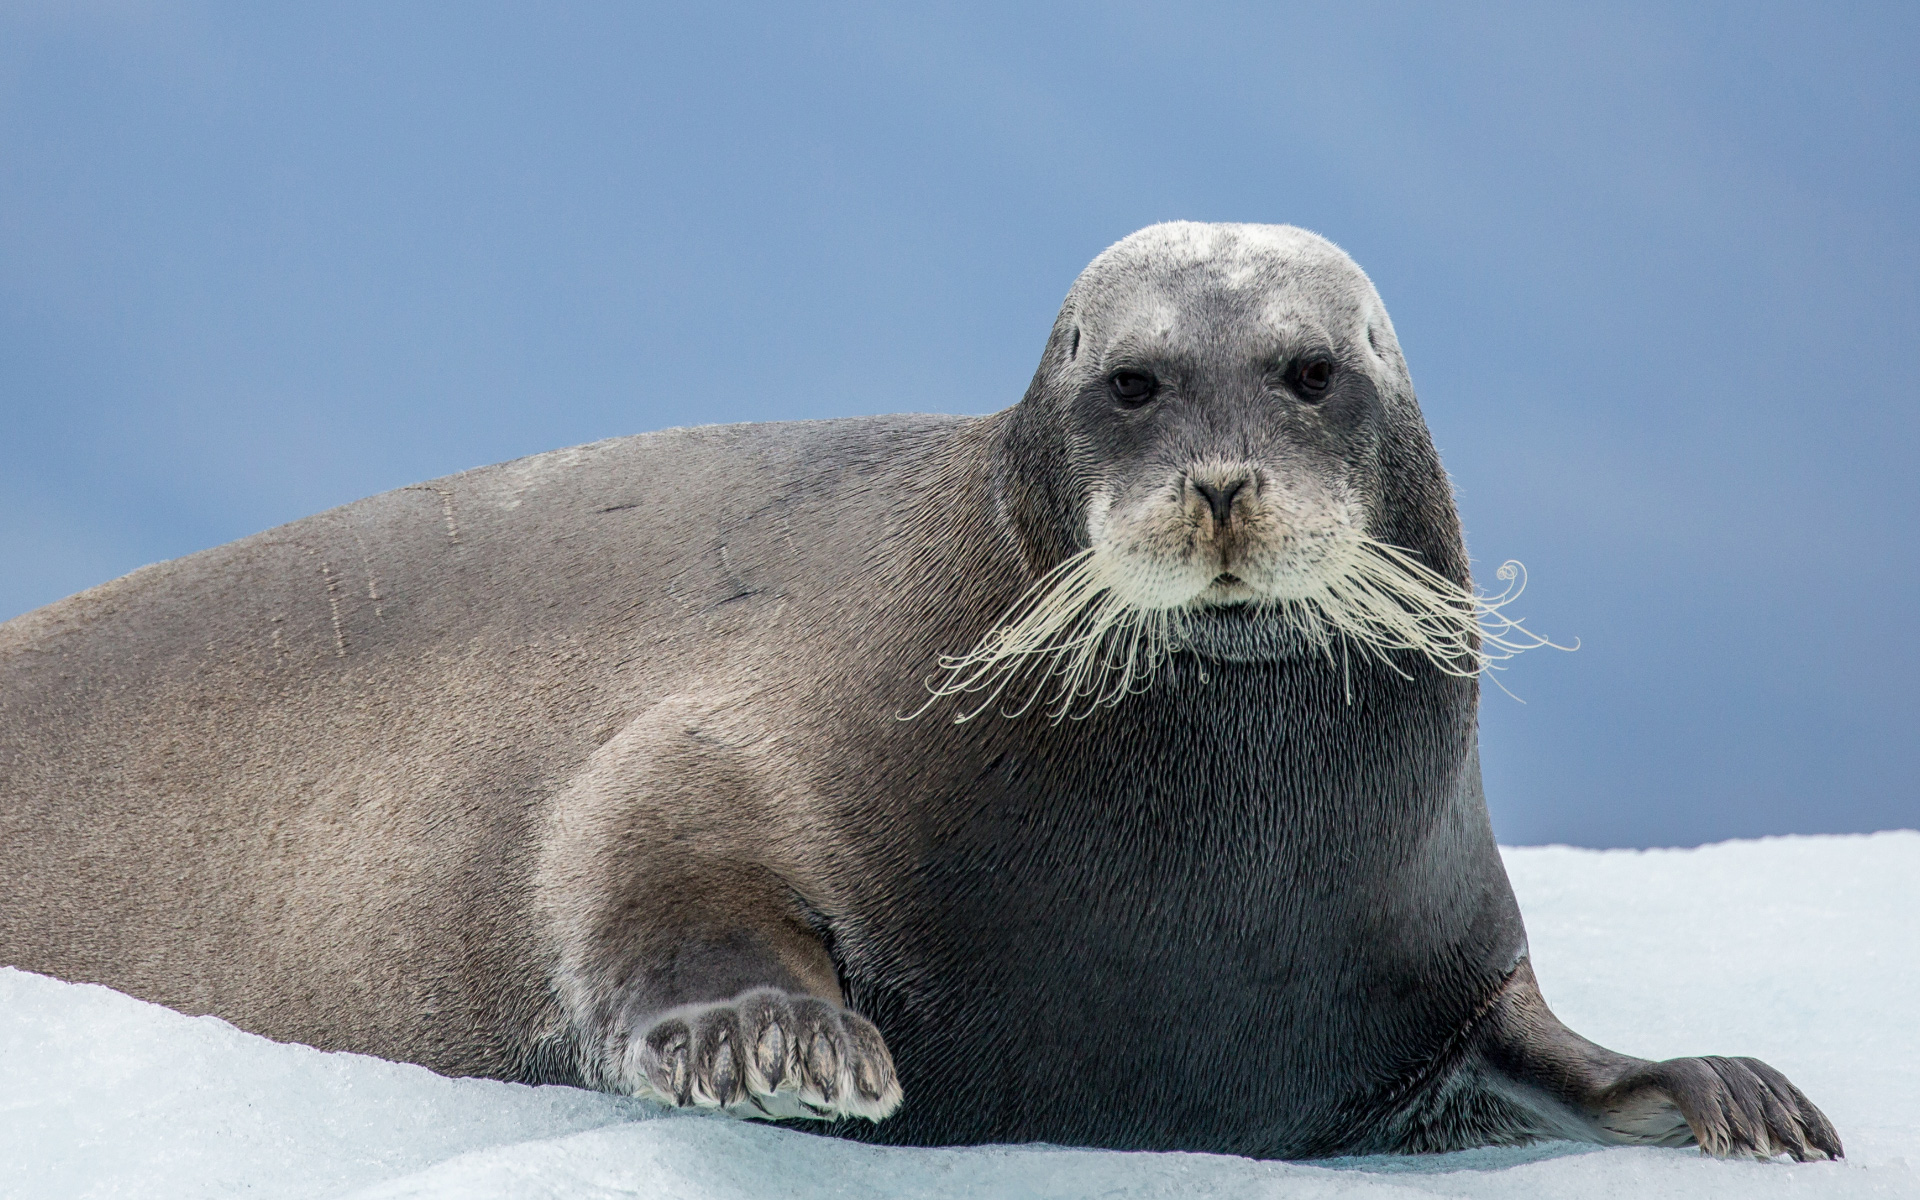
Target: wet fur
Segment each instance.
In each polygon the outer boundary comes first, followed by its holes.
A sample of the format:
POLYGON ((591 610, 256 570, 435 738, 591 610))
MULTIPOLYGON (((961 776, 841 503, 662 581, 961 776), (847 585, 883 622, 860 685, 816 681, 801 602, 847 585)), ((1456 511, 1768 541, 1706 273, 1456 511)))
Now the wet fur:
POLYGON ((1523 928, 1489 829, 1476 758, 1477 679, 1406 649, 1335 659, 1223 626, 1203 653, 1170 656, 1150 686, 1076 720, 903 720, 945 657, 977 644, 1046 572, 1087 548, 1089 498, 1126 491, 1111 470, 1136 444, 1089 421, 1088 356, 1190 352, 1192 418, 1150 443, 1169 464, 1251 456, 1228 405, 1256 402, 1233 346, 1170 341, 1166 315, 1336 348, 1351 365, 1348 424, 1279 429, 1333 468, 1367 532, 1464 590, 1471 585, 1452 500, 1377 297, 1345 256, 1309 234, 1167 227, 1076 284, 1023 404, 983 419, 908 417, 685 430, 600 443, 393 492, 119 580, 0 626, 0 960, 225 1018, 268 1036, 416 1061, 445 1072, 621 1088, 739 1112, 842 1114, 845 1135, 909 1144, 1021 1141, 1289 1156, 1440 1149, 1545 1136, 1671 1142, 1681 1126, 1717 1152, 1838 1153, 1838 1138, 1792 1085, 1738 1059, 1646 1063, 1594 1047, 1555 1022, 1532 983, 1523 928), (1205 257, 1237 236, 1277 246, 1208 276, 1205 257))

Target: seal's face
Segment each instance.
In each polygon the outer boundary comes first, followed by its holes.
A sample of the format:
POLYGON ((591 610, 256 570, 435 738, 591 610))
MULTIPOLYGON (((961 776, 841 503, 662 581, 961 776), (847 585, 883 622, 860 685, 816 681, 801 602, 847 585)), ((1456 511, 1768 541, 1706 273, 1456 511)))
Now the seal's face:
POLYGON ((1416 546, 1459 546, 1452 504, 1383 305, 1363 272, 1331 242, 1292 227, 1175 223, 1142 230, 1107 250, 1075 281, 1032 387, 1013 415, 1005 451, 1009 507, 1043 576, 970 651, 944 659, 935 694, 985 693, 963 720, 1007 696, 1018 714, 1046 695, 1056 717, 1148 687, 1159 664, 1183 649, 1220 661, 1272 661, 1305 654, 1389 656, 1411 650, 1442 671, 1468 676, 1529 639, 1468 591, 1463 562, 1427 561, 1416 546))
POLYGON ((1317 597, 1374 528, 1379 501, 1378 466, 1388 394, 1405 393, 1398 361, 1376 348, 1392 334, 1371 284, 1340 250, 1304 231, 1267 227, 1159 226, 1120 243, 1091 266, 1069 299, 1073 323, 1058 380, 1067 430, 1085 471, 1085 537, 1110 587, 1132 607, 1185 613, 1188 640, 1230 657, 1263 656, 1297 648, 1282 609, 1317 597))

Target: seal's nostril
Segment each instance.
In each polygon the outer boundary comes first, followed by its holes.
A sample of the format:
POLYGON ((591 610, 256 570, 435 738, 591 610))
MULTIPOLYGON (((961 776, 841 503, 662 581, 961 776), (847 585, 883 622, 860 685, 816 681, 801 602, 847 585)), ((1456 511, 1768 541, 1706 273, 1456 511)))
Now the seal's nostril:
POLYGON ((1210 485, 1190 476, 1188 480, 1207 503, 1217 525, 1225 525, 1230 519, 1234 499, 1250 481, 1246 475, 1218 485, 1210 485))

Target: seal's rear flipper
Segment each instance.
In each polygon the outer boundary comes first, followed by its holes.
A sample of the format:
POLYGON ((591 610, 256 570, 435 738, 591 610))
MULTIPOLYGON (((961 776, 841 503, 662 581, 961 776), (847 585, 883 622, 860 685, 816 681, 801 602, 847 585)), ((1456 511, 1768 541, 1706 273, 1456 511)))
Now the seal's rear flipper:
POLYGON ((1603 1143, 1677 1146, 1695 1144, 1716 1157, 1792 1155, 1797 1161, 1842 1157, 1841 1139, 1823 1113, 1779 1071, 1754 1058, 1707 1057, 1649 1061, 1618 1054, 1584 1039, 1563 1025, 1545 1005, 1529 963, 1522 962, 1476 1029, 1476 1049, 1488 1083, 1538 1116, 1540 1136, 1582 1138, 1603 1143))

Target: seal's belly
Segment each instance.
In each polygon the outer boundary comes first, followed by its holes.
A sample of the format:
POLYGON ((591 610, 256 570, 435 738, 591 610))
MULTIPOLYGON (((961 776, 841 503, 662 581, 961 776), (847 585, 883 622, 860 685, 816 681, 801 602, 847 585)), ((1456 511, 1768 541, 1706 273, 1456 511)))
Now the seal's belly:
POLYGON ((1449 1042, 1498 985, 1516 951, 1472 942, 1430 943, 1380 928, 1363 883, 1351 890, 1302 894, 1285 889, 1195 888, 1173 900, 1109 887, 1048 889, 1037 895, 985 889, 970 902, 953 896, 942 924, 901 931, 904 951, 876 972, 850 974, 851 1001, 883 1030, 899 1070, 907 1101, 893 1119, 849 1134, 892 1143, 1046 1142, 1119 1148, 1174 1148, 1281 1157, 1328 1153, 1377 1123, 1446 1052, 1449 1042))

